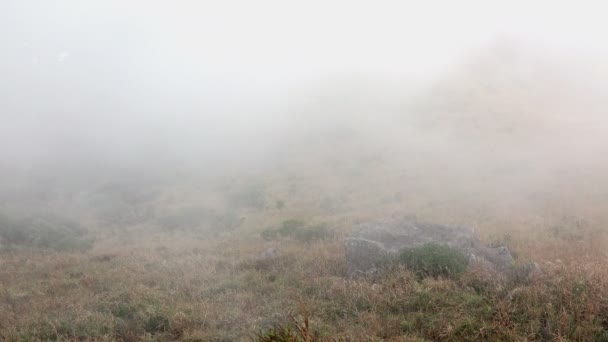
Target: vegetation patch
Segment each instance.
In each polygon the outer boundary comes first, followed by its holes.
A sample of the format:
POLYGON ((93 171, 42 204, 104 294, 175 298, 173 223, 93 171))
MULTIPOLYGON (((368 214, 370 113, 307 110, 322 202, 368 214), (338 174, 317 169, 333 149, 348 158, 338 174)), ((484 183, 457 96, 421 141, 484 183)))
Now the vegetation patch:
POLYGON ((255 342, 335 342, 344 341, 346 340, 336 338, 324 337, 318 332, 311 329, 308 317, 306 315, 301 322, 291 316, 291 321, 287 324, 280 324, 261 332, 258 333, 251 339, 255 342))
POLYGON ((228 200, 231 205, 236 208, 246 208, 257 209, 259 210, 265 208, 267 203, 264 186, 257 184, 250 184, 233 192, 228 196, 228 200))
POLYGON ((267 240, 274 240, 280 238, 292 238, 299 241, 305 242, 309 242, 329 239, 334 236, 333 232, 325 224, 307 225, 302 221, 298 220, 286 220, 277 228, 268 228, 261 232, 261 237, 267 240))
POLYGON ((88 236, 87 230, 75 222, 65 218, 48 214, 43 215, 34 215, 23 218, 16 218, 5 216, 0 216, 0 236, 3 242, 9 245, 31 247, 56 250, 61 251, 82 251, 90 248, 93 243, 93 239, 88 236))
POLYGON ((153 333, 160 333, 165 332, 169 330, 169 319, 165 316, 161 314, 155 314, 146 318, 144 322, 144 328, 146 332, 153 333))
POLYGON ((399 255, 399 261, 409 269, 420 277, 435 277, 458 278, 466 271, 468 264, 468 259, 463 253, 456 249, 448 246, 441 245, 434 243, 429 243, 422 246, 405 250, 399 255))
POLYGON ((233 230, 239 225, 240 221, 234 213, 225 213, 219 212, 213 209, 200 207, 187 207, 157 219, 156 222, 163 230, 174 231, 194 231, 198 230, 217 231, 229 231, 233 230))

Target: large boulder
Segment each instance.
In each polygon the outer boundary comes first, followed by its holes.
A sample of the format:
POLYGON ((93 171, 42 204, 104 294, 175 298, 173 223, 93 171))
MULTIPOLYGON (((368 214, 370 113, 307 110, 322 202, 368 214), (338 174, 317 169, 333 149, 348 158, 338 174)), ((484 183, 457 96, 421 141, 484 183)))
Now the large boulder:
POLYGON ((388 260, 398 255, 401 251, 431 243, 445 245, 459 250, 469 258, 469 264, 480 264, 484 267, 500 272, 507 270, 511 265, 513 261, 510 251, 505 247, 490 247, 484 246, 471 230, 465 227, 446 225, 413 222, 405 220, 387 220, 360 224, 354 227, 352 236, 345 241, 346 260, 348 275, 352 277, 362 275, 372 274, 388 260))

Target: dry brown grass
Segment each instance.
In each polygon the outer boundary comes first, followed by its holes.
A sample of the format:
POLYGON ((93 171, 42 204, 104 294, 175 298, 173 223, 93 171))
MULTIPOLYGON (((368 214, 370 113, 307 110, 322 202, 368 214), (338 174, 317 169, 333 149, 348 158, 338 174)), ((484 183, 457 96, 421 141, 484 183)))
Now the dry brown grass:
POLYGON ((555 181, 525 190, 512 188, 512 183, 491 182, 476 174, 464 181, 443 175, 424 176, 424 168, 400 168, 381 164, 369 169, 357 170, 357 165, 341 170, 304 167, 297 177, 268 175, 264 192, 269 204, 281 199, 286 206, 224 208, 220 198, 224 189, 198 191, 188 184, 165 190, 173 196, 164 196, 153 204, 157 208, 175 208, 183 203, 213 203, 214 210, 231 210, 243 223, 232 231, 187 230, 168 232, 143 222, 111 231, 97 226, 95 245, 90 251, 77 252, 8 248, 0 253, 0 335, 3 340, 125 340, 248 341, 257 336, 262 342, 270 329, 290 328, 297 333, 307 319, 305 337, 317 341, 340 339, 347 341, 502 340, 608 341, 608 269, 605 250, 608 219, 605 200, 608 191, 580 183, 560 183, 555 181), (356 222, 389 216, 410 216, 417 220, 471 225, 486 243, 506 243, 517 257, 516 262, 538 261, 545 273, 528 283, 507 282, 476 269, 455 280, 419 279, 406 270, 397 269, 370 279, 346 279, 343 239, 356 222), (275 229, 288 219, 301 219, 308 225, 325 224, 335 233, 317 241, 305 242, 289 236, 267 241, 259 235, 266 229, 275 229), (279 250, 277 258, 263 259, 260 254, 270 246, 279 250))
POLYGON ((521 260, 535 259, 542 263, 544 274, 526 285, 505 283, 481 271, 471 271, 459 280, 419 280, 406 270, 399 270, 371 279, 350 280, 346 278, 341 238, 307 244, 288 239, 270 243, 259 238, 235 234, 212 240, 199 240, 195 234, 141 238, 127 250, 122 247, 81 253, 23 250, 14 250, 1 254, 0 331, 5 340, 151 340, 183 340, 222 341, 245 340, 271 328, 293 326, 289 316, 307 313, 309 334, 315 341, 331 337, 354 341, 365 340, 547 340, 602 340, 608 336, 608 271, 603 254, 586 238, 580 241, 563 241, 555 237, 537 240, 535 236, 513 235, 509 241, 521 260), (261 259, 258 254, 271 244, 276 245, 281 254, 273 259, 261 259))

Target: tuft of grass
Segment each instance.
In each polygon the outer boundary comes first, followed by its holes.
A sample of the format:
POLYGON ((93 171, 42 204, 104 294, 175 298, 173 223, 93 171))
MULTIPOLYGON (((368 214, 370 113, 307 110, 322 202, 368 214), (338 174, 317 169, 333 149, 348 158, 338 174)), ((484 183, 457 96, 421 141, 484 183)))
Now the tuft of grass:
POLYGON ((435 277, 458 278, 466 271, 468 264, 468 259, 463 253, 456 249, 448 246, 441 245, 434 243, 429 243, 422 246, 404 250, 399 257, 399 262, 421 277, 435 277))
POLYGON ((313 332, 310 326, 309 320, 307 315, 305 315, 302 322, 300 322, 294 317, 290 315, 291 322, 288 324, 279 324, 271 328, 256 334, 252 339, 255 342, 335 342, 344 341, 343 339, 339 339, 326 337, 320 337, 318 333, 313 332))
POLYGON ((120 302, 116 304, 111 308, 111 312, 115 317, 120 318, 125 320, 128 319, 132 319, 136 317, 137 313, 137 309, 128 303, 124 302, 120 302))
POLYGON ((169 319, 165 315, 161 314, 154 314, 146 319, 144 322, 144 328, 146 332, 153 333, 163 333, 169 330, 169 319))

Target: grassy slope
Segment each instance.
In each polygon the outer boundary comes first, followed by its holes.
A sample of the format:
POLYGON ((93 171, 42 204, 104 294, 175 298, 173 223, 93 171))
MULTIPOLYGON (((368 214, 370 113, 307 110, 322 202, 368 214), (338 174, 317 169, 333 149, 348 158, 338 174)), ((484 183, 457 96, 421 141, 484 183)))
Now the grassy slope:
MULTIPOLYGON (((604 197, 607 189, 577 187, 572 184, 552 188, 546 194, 525 193, 509 196, 508 189, 459 195, 459 189, 436 188, 442 178, 403 177, 397 169, 380 160, 373 168, 345 165, 343 175, 336 166, 307 168, 311 173, 295 176, 278 172, 265 178, 251 177, 263 185, 264 208, 244 207, 230 209, 241 218, 237 227, 227 232, 215 231, 205 226, 168 231, 154 225, 154 219, 112 231, 100 230, 94 248, 87 252, 42 251, 19 248, 4 251, 1 256, 0 331, 6 339, 142 339, 245 340, 258 330, 289 322, 289 316, 307 313, 313 331, 326 336, 346 336, 354 340, 371 339, 400 340, 405 336, 431 340, 552 339, 586 340, 604 335, 608 275, 605 264, 604 197), (460 280, 418 280, 405 270, 368 280, 346 280, 342 240, 354 222, 387 215, 414 216, 421 220, 472 224, 486 241, 505 241, 521 261, 536 260, 547 270, 544 276, 528 284, 504 284, 483 273, 470 273, 460 280), (266 241, 259 234, 287 219, 298 219, 310 224, 325 223, 337 233, 334 238, 313 242, 303 242, 289 237, 266 241), (278 259, 260 260, 260 253, 270 246, 279 249, 278 259), (285 208, 276 208, 276 199, 285 201, 285 208)), ((188 184, 165 192, 180 195, 160 196, 150 206, 162 208, 214 203, 215 208, 231 205, 218 199, 228 190, 221 186, 194 189, 188 184)), ((248 182, 231 187, 249 188, 248 182)))
MULTIPOLYGON (((422 119, 422 127, 378 126, 384 134, 367 136, 362 132, 319 138, 314 135, 285 147, 283 158, 255 171, 238 170, 213 179, 186 177, 141 185, 144 193, 90 185, 84 197, 59 197, 53 205, 82 220, 96 238, 93 249, 82 252, 56 251, 4 246, 0 256, 0 336, 7 340, 171 340, 230 341, 247 340, 261 330, 292 324, 291 315, 301 324, 307 317, 314 337, 342 337, 352 340, 420 341, 425 340, 608 340, 608 272, 605 249, 608 220, 606 166, 599 156, 589 157, 598 142, 580 141, 565 148, 559 137, 539 146, 533 143, 547 140, 562 128, 543 126, 542 135, 533 129, 538 119, 510 128, 479 117, 475 126, 457 118, 468 129, 464 130, 447 121, 448 130, 422 119), (393 215, 427 221, 470 225, 487 243, 506 243, 521 263, 534 259, 542 265, 545 274, 531 282, 508 283, 476 269, 457 280, 418 279, 402 268, 371 279, 352 280, 345 278, 343 240, 354 223, 393 215), (307 243, 289 236, 267 241, 260 233, 280 227, 283 220, 298 219, 307 225, 326 224, 334 233, 333 237, 307 243), (259 255, 272 246, 280 255, 267 261, 259 255)), ((480 100, 477 106, 454 103, 451 97, 429 109, 424 103, 416 107, 438 116, 446 107, 481 113, 488 104, 480 100)), ((542 108, 543 99, 525 99, 534 108, 542 108)), ((506 110, 511 100, 495 100, 506 110)))

